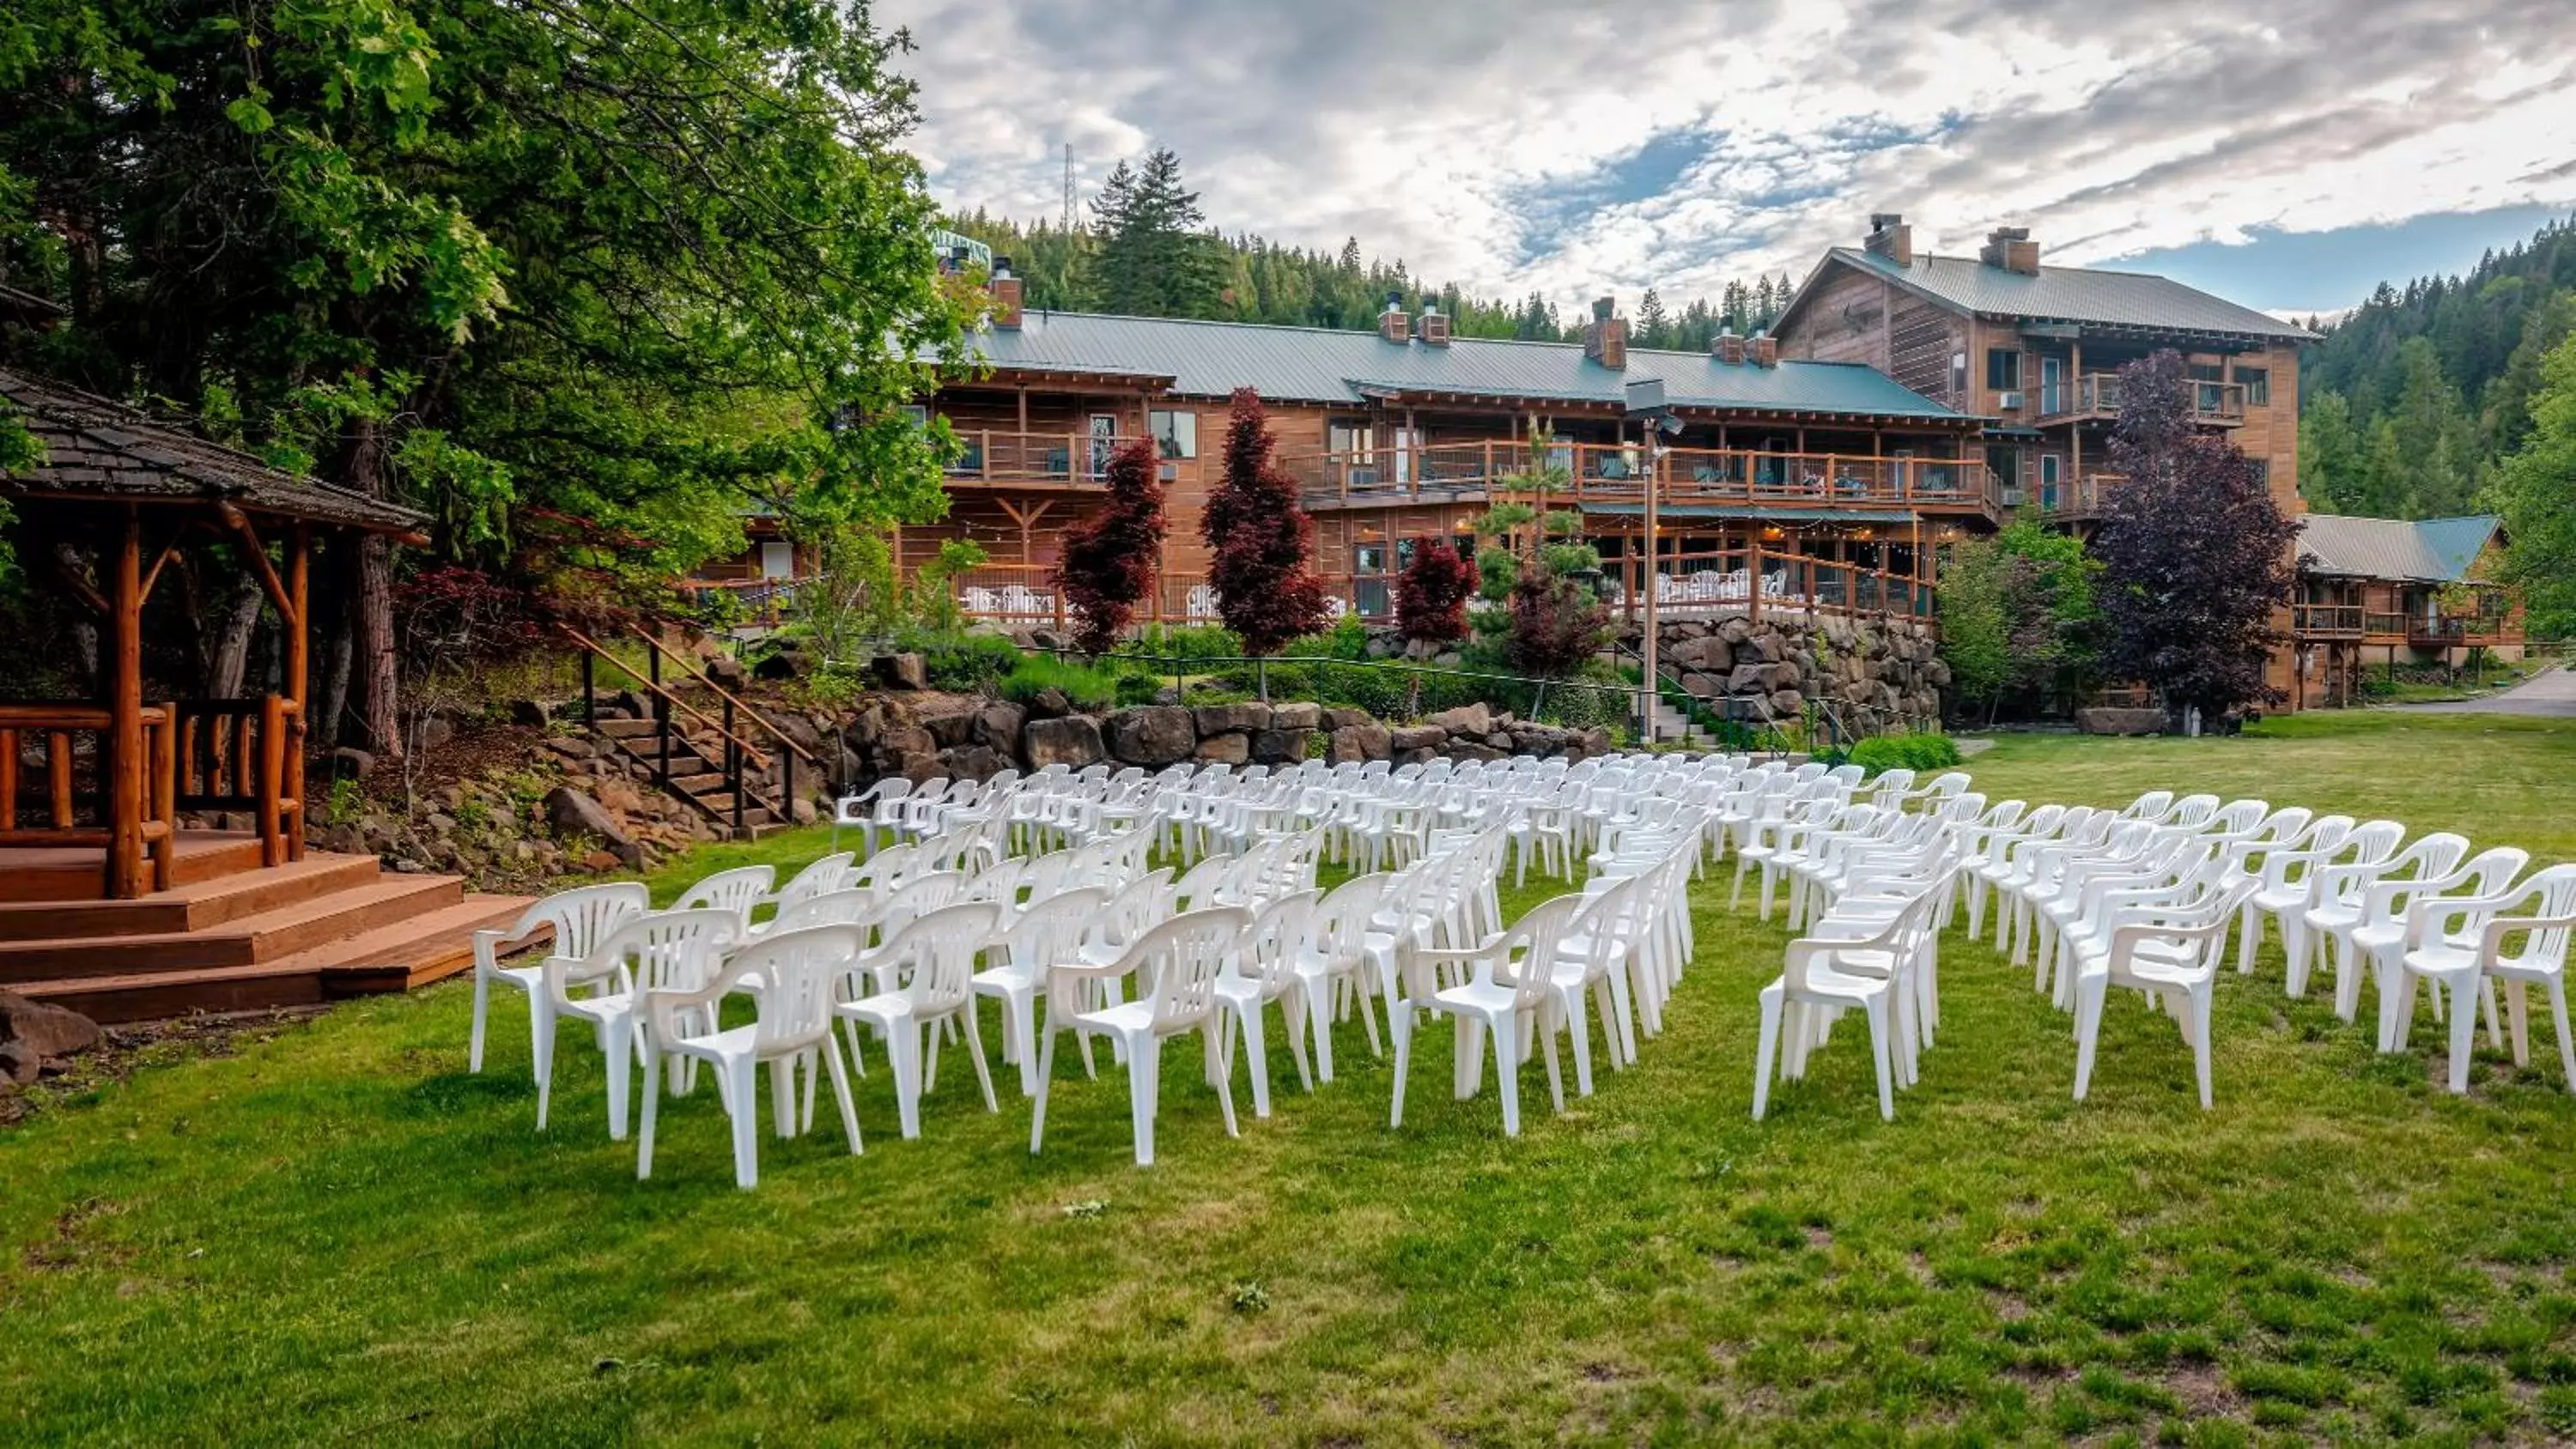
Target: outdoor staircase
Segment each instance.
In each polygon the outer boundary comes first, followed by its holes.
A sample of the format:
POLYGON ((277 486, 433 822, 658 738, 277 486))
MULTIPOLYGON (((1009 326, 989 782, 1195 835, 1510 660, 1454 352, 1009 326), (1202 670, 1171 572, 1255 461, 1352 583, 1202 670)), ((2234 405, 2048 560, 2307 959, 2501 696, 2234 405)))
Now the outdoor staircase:
POLYGON ((1683 744, 1698 750, 1713 750, 1716 746, 1715 739, 1692 718, 1663 699, 1654 700, 1655 735, 1657 742, 1665 744, 1683 744))
POLYGON ((665 734, 662 721, 651 718, 603 718, 595 721, 594 730, 618 750, 622 757, 652 770, 655 783, 698 809, 712 823, 731 831, 737 839, 756 839, 786 827, 775 803, 727 771, 721 742, 707 737, 693 737, 674 726, 665 734))
POLYGON ((471 968, 473 931, 510 926, 530 902, 528 898, 470 893, 458 877, 385 873, 375 858, 310 852, 300 860, 263 868, 256 837, 191 831, 172 888, 134 899, 98 899, 95 867, 14 871, 0 886, 0 988, 69 1007, 104 1023, 323 1003, 348 996, 410 989, 471 968))
POLYGON ((631 623, 628 630, 646 649, 646 672, 641 674, 580 631, 567 626, 563 631, 581 651, 584 719, 624 759, 643 766, 656 785, 696 808, 725 839, 754 839, 790 827, 798 760, 804 761, 812 780, 822 779, 821 767, 811 754, 743 699, 728 691, 653 633, 631 623), (603 661, 642 689, 641 712, 604 710, 598 693, 597 666, 603 661), (783 775, 774 791, 769 778, 773 760, 783 775))

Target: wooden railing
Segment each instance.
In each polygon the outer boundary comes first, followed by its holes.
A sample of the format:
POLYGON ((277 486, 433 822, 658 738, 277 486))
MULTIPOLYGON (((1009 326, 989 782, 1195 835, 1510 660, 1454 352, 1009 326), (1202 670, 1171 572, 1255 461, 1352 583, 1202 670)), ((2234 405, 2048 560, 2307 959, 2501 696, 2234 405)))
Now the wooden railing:
POLYGON ((0 847, 101 849, 109 880, 118 877, 117 861, 126 862, 126 875, 139 878, 141 860, 151 857, 154 889, 167 889, 172 882, 177 842, 173 706, 146 706, 141 712, 143 756, 132 765, 139 778, 140 819, 129 835, 121 835, 111 803, 114 791, 107 773, 116 756, 112 748, 113 714, 106 706, 82 704, 35 703, 0 705, 0 847), (28 800, 25 775, 32 750, 39 793, 28 800), (40 823, 28 826, 23 819, 32 811, 40 823))
POLYGON ((2362 632, 2369 640, 2393 642, 2404 639, 2409 632, 2410 616, 2401 612, 2373 611, 2365 610, 2363 617, 2362 632))
POLYGON ((599 718, 597 664, 604 662, 645 690, 655 728, 656 783, 698 804, 673 786, 672 763, 676 713, 695 721, 719 742, 714 764, 730 795, 730 822, 738 831, 745 823, 746 801, 769 810, 781 824, 794 824, 796 762, 801 759, 821 777, 822 766, 816 757, 765 715, 717 683, 650 632, 631 623, 626 627, 646 648, 646 670, 641 674, 578 630, 566 625, 563 630, 580 649, 585 722, 595 727, 599 718), (665 680, 666 671, 712 694, 717 702, 714 714, 677 695, 665 680), (775 762, 781 776, 775 799, 762 795, 753 788, 755 772, 766 774, 775 762), (775 757, 745 735, 758 734, 770 741, 775 757))
POLYGON ((301 856, 303 803, 294 797, 290 765, 298 744, 298 732, 290 727, 295 705, 281 697, 270 695, 252 699, 189 700, 169 706, 177 720, 169 776, 177 810, 249 812, 262 844, 263 864, 274 865, 301 856))
POLYGON ((2364 631, 2365 611, 2359 604, 2301 603, 2294 605, 2294 633, 2302 637, 2339 638, 2359 638, 2364 631))
MULTIPOLYGON (((1326 452, 1284 457, 1281 462, 1299 480, 1308 506, 1491 499, 1512 495, 1537 465, 1561 476, 1546 496, 1550 503, 1643 503, 1648 463, 1644 446, 1557 442, 1536 452, 1525 442, 1490 440, 1326 452)), ((1982 460, 1675 447, 1662 454, 1658 501, 1675 505, 1707 504, 1758 507, 1919 507, 1991 513, 2000 504, 1997 488, 1982 460)))
POLYGON ((2035 482, 2024 497, 2025 505, 2053 518, 2064 520, 2100 518, 2112 491, 2127 480, 2120 474, 2089 472, 2072 479, 2062 479, 2053 488, 2035 482))
POLYGON ((2464 616, 2431 618, 2410 616, 2407 628, 2408 643, 2419 647, 2479 647, 2522 642, 2523 632, 2519 619, 2506 614, 2478 614, 2464 616))
MULTIPOLYGON (((2038 415, 2041 422, 2114 417, 2121 410, 2123 399, 2122 379, 2118 373, 2087 373, 2060 387, 2040 389, 2038 415)), ((2187 382, 2190 393, 2188 407, 2194 421, 2209 425, 2234 426, 2244 422, 2247 391, 2245 384, 2194 379, 2187 382)))
POLYGON ((1128 439, 1101 439, 1084 432, 1046 433, 956 429, 960 452, 945 468, 951 482, 1055 483, 1073 486, 1102 486, 1111 454, 1128 439))
MULTIPOLYGON (((1827 614, 1929 618, 1934 614, 1934 584, 1928 579, 1877 568, 1754 547, 1664 556, 1655 561, 1656 610, 1660 619, 1708 615, 1827 614)), ((1622 616, 1635 620, 1644 616, 1645 558, 1641 555, 1605 561, 1604 598, 1622 616)))

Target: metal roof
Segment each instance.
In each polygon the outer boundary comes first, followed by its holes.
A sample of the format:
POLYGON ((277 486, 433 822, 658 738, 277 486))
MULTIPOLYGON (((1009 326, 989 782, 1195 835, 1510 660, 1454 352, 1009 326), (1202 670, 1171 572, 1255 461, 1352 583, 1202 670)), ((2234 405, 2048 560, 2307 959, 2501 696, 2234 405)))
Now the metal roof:
POLYGON ((0 405, 14 411, 46 452, 46 460, 23 471, 0 474, 0 486, 23 493, 100 501, 168 499, 230 503, 248 511, 382 532, 405 533, 427 524, 427 515, 338 486, 277 470, 253 456, 212 442, 127 406, 24 373, 0 368, 0 405))
POLYGON ((1909 390, 1862 364, 1786 361, 1772 367, 1723 363, 1710 354, 1629 348, 1625 370, 1608 369, 1588 360, 1579 344, 1460 339, 1444 345, 1390 343, 1374 332, 1031 310, 1018 328, 986 328, 971 339, 978 358, 1001 368, 1170 378, 1173 393, 1221 398, 1246 385, 1270 400, 1357 404, 1373 393, 1447 393, 1622 406, 1627 382, 1657 376, 1665 382, 1669 404, 1682 407, 1964 422, 1963 415, 1909 390))
POLYGON ((2310 513, 2299 537, 2299 566, 2310 573, 2361 578, 2446 583, 2465 581, 2481 553, 2498 532, 2500 520, 2492 514, 2414 521, 2310 513))
POLYGON ((2308 330, 2158 275, 2089 268, 2042 266, 2036 275, 2015 272, 1970 258, 1917 255, 1909 266, 1898 266, 1892 259, 1860 249, 1837 247, 1827 257, 1879 275, 1957 310, 2025 319, 2182 332, 2216 333, 2294 342, 2318 341, 2308 330))

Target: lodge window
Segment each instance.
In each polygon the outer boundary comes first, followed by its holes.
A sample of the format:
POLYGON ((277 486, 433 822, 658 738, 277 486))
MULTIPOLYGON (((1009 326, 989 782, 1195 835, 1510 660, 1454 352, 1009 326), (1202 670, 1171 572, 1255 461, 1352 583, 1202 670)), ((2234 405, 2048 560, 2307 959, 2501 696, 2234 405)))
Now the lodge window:
POLYGON ((2244 400, 2248 407, 2269 407, 2269 368, 2252 368, 2240 366, 2235 369, 2234 379, 2244 387, 2244 400))
POLYGON ((1327 424, 1327 448, 1330 453, 1351 455, 1353 461, 1367 461, 1373 446, 1372 429, 1368 423, 1348 420, 1333 420, 1327 424))
POLYGON ((1155 440, 1159 456, 1165 460, 1183 460, 1197 458, 1197 414, 1193 411, 1151 411, 1149 415, 1149 430, 1155 440))
POLYGON ((1386 571, 1386 547, 1384 543, 1362 543, 1355 547, 1354 572, 1360 575, 1380 575, 1386 571))
POLYGON ((2219 364, 2191 364, 2188 368, 2188 375, 2193 381, 2212 382, 2221 382, 2225 380, 2223 367, 2219 364))
POLYGON ((1996 348, 1988 350, 1987 363, 1987 385, 1990 390, 2011 391, 2021 389, 2021 354, 2017 349, 1996 348))

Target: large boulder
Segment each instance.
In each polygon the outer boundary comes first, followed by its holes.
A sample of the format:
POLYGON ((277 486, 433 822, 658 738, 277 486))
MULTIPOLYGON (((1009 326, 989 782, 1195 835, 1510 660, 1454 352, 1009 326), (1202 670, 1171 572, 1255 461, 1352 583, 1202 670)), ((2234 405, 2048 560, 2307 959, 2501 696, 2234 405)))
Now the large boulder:
POLYGON ((1243 733, 1230 731, 1204 737, 1197 742, 1195 756, 1202 761, 1241 765, 1249 763, 1251 758, 1251 737, 1243 733))
POLYGON ((1362 724, 1346 724, 1334 729, 1330 738, 1327 759, 1332 763, 1364 762, 1388 757, 1391 746, 1391 733, 1386 727, 1371 720, 1362 724))
POLYGON ((1306 757, 1307 741, 1314 732, 1306 729, 1269 729, 1249 735, 1251 758, 1255 763, 1280 764, 1301 761, 1306 757))
POLYGON ((1229 704, 1198 706, 1194 712, 1197 733, 1203 736, 1235 731, 1247 732, 1270 728, 1273 717, 1272 707, 1258 702, 1241 702, 1229 704))
POLYGON ((971 743, 987 747, 1009 758, 1016 755, 1028 712, 1020 705, 1007 701, 992 701, 978 710, 971 721, 968 734, 971 743))
POLYGON ((1337 731, 1345 728, 1370 726, 1378 723, 1365 709, 1345 707, 1335 707, 1324 710, 1324 721, 1326 726, 1337 731))
POLYGON ((1684 667, 1714 673, 1723 673, 1733 668, 1732 648, 1722 637, 1704 636, 1683 640, 1671 646, 1667 652, 1672 661, 1684 667))
POLYGON ((927 688, 926 664, 918 653, 894 653, 876 656, 872 662, 872 674, 879 685, 890 690, 918 691, 927 688))
POLYGON ((1801 681, 1801 672, 1796 664, 1785 663, 1739 663, 1729 677, 1727 691, 1732 694, 1765 694, 1797 688, 1801 681))
POLYGON ((1100 762, 1105 752, 1099 726, 1088 716, 1069 715, 1057 718, 1032 720, 1024 728, 1022 753, 1030 768, 1035 771, 1059 763, 1077 769, 1100 762))
POLYGON ((1407 753, 1419 750, 1436 750, 1447 744, 1452 732, 1438 724, 1425 724, 1417 726, 1393 728, 1389 733, 1389 750, 1395 753, 1407 753))
POLYGON ((2124 736, 2162 734, 2169 724, 2165 711, 2156 708, 2088 706, 2074 712, 2077 731, 2085 734, 2124 736))
POLYGON ((916 725, 929 733, 938 746, 949 749, 969 743, 970 729, 979 709, 973 699, 952 697, 928 701, 914 714, 916 725))
POLYGON ((97 1045, 103 1036, 99 1026, 89 1018, 64 1007, 35 1001, 8 990, 0 990, 0 1046, 13 1047, 26 1062, 31 1073, 35 1063, 69 1057, 97 1045))
POLYGON ((1271 727, 1278 730, 1313 730, 1323 726, 1325 712, 1320 705, 1308 702, 1273 705, 1271 727))
POLYGON ((566 785, 557 785, 544 796, 542 807, 551 831, 558 837, 585 837, 599 841, 625 865, 639 868, 643 862, 642 846, 625 831, 601 803, 588 794, 566 785))
POLYGON ((1491 732, 1493 728, 1492 712, 1484 702, 1479 701, 1440 712, 1429 717, 1425 724, 1437 727, 1449 734, 1480 737, 1491 732))
POLYGON ((1177 706, 1139 706, 1109 716, 1106 737, 1109 753, 1122 762, 1149 767, 1162 767, 1189 757, 1197 739, 1191 710, 1177 706))
POLYGON ((1007 767, 1008 758, 992 748, 977 743, 942 750, 940 757, 941 768, 952 778, 986 780, 1007 767))

